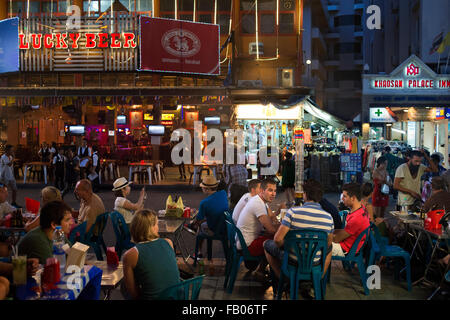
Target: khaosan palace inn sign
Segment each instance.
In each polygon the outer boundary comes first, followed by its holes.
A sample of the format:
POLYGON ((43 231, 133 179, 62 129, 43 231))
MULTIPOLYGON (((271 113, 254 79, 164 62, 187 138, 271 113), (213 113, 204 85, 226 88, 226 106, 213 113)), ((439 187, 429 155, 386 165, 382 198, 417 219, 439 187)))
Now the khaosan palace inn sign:
POLYGON ((384 93, 389 94, 407 94, 407 92, 425 94, 447 94, 450 89, 450 76, 437 74, 424 63, 416 56, 414 54, 388 75, 363 75, 363 86, 364 94, 374 94, 376 95, 384 93))

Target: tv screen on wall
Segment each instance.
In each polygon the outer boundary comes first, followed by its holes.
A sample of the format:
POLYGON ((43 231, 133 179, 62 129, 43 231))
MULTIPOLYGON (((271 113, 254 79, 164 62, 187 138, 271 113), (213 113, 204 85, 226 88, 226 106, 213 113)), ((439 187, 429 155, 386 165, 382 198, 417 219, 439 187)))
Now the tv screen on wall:
POLYGON ((72 125, 74 126, 69 126, 69 133, 72 135, 84 135, 85 131, 85 126, 83 125, 72 125))
POLYGON ((148 128, 148 134, 151 135, 161 136, 164 135, 165 129, 165 127, 161 125, 149 125, 148 128))

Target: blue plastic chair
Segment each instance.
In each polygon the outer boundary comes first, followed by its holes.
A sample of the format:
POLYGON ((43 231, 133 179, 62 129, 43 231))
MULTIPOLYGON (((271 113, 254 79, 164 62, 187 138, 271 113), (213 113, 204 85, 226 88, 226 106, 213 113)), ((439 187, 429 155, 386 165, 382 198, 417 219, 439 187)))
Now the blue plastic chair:
POLYGON ((170 287, 166 289, 159 295, 161 300, 197 300, 200 292, 203 280, 205 276, 201 275, 194 278, 182 281, 180 283, 170 287))
POLYGON ((131 235, 128 227, 122 214, 116 211, 110 212, 110 216, 112 223, 116 238, 116 242, 115 249, 118 255, 119 259, 120 259, 123 252, 135 246, 135 245, 131 240, 131 235))
POLYGON ((281 300, 284 278, 286 275, 290 280, 290 299, 295 301, 298 297, 298 286, 299 280, 312 280, 314 287, 316 301, 324 299, 324 293, 322 289, 326 282, 322 277, 327 251, 327 238, 328 236, 326 232, 309 229, 302 230, 293 230, 288 232, 284 240, 284 254, 278 286, 277 300, 281 300), (321 252, 320 262, 315 264, 314 263, 317 252, 321 252), (297 262, 288 258, 292 253, 296 256, 297 262))
POLYGON ((86 231, 87 221, 85 221, 74 228, 73 228, 69 235, 69 236, 68 240, 73 244, 76 242, 86 243, 86 231))
POLYGON ((244 239, 240 230, 232 223, 228 221, 225 221, 227 229, 227 236, 228 253, 229 265, 228 270, 226 270, 224 287, 227 288, 227 293, 231 294, 233 290, 238 271, 242 262, 245 261, 255 261, 260 262, 263 258, 263 256, 252 256, 249 252, 244 239), (242 248, 242 250, 238 250, 236 246, 236 234, 238 238, 242 248))
MULTIPOLYGON (((332 260, 336 260, 351 264, 356 262, 361 279, 364 290, 365 295, 369 295, 370 292, 367 286, 367 282, 366 265, 363 258, 364 254, 364 248, 370 240, 370 226, 360 233, 360 234, 355 241, 350 250, 345 257, 332 256, 332 260), (358 246, 360 242, 364 236, 364 241, 359 251, 356 252, 358 246)), ((327 273, 327 282, 330 282, 331 274, 331 263, 327 273)))
POLYGON ((222 220, 218 225, 217 230, 214 230, 214 235, 210 236, 200 233, 197 234, 196 239, 194 258, 194 267, 196 267, 200 241, 206 239, 207 243, 207 257, 210 262, 212 259, 212 241, 217 240, 221 241, 224 252, 225 258, 227 255, 227 249, 228 251, 227 242, 227 235, 224 224, 226 219, 222 219, 222 220))
MULTIPOLYGON (((404 260, 406 267, 406 275, 408 286, 408 291, 411 291, 412 286, 411 281, 410 254, 399 246, 391 245, 386 244, 386 241, 381 236, 377 227, 375 224, 371 223, 371 230, 373 233, 376 244, 379 248, 379 252, 374 254, 376 258, 383 256, 387 258, 401 258, 404 260)), ((400 270, 396 261, 395 275, 397 279, 399 276, 400 270)), ((370 264, 374 263, 376 259, 371 258, 369 262, 370 264)))
POLYGON ((109 215, 110 214, 106 212, 97 216, 95 223, 91 227, 85 234, 85 243, 93 248, 96 255, 97 259, 102 261, 103 259, 102 247, 106 255, 106 245, 103 238, 103 233, 105 229, 109 215))

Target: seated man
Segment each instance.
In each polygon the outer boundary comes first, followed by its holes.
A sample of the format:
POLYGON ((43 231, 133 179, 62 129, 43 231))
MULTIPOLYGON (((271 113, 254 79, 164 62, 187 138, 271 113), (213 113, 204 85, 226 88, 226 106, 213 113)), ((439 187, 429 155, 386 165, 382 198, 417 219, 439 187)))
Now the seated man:
POLYGON ((257 179, 254 179, 250 181, 249 180, 248 187, 249 192, 243 195, 236 205, 233 211, 232 218, 235 223, 237 223, 240 214, 250 199, 259 194, 261 190, 261 180, 257 179))
MULTIPOLYGON (((345 229, 335 229, 333 235, 333 242, 332 255, 344 257, 350 250, 359 234, 370 226, 369 215, 365 207, 361 203, 361 188, 359 184, 355 183, 350 183, 343 186, 343 197, 342 197, 344 205, 350 209, 350 211, 347 216, 346 221, 345 229)), ((365 241, 363 237, 358 245, 357 253, 365 241)))
MULTIPOLYGON (((62 201, 61 192, 56 187, 50 186, 46 186, 48 187, 44 187, 41 191, 41 204, 44 205, 49 202, 54 201, 62 201)), ((36 217, 31 221, 27 222, 25 225, 25 230, 28 232, 33 229, 39 226, 40 225, 40 221, 39 212, 36 217)))
MULTIPOLYGON (((263 242, 267 240, 272 239, 279 226, 276 216, 279 212, 275 214, 270 210, 268 204, 274 200, 276 196, 276 182, 270 179, 264 179, 261 184, 261 192, 256 196, 250 199, 240 215, 236 225, 241 232, 249 251, 252 256, 264 256, 263 242)), ((236 242, 237 249, 242 249, 242 246, 238 238, 236 242)), ((252 266, 246 264, 246 266, 252 269, 252 266)), ((262 272, 262 266, 261 264, 259 272, 262 272)))
POLYGON ((53 234, 56 226, 60 226, 65 235, 69 234, 71 227, 72 218, 71 209, 67 204, 61 201, 54 201, 46 204, 42 207, 40 215, 40 226, 35 228, 29 232, 19 241, 18 246, 19 255, 27 255, 28 258, 38 258, 40 264, 45 264, 47 259, 53 256, 53 234))
MULTIPOLYGON (((204 234, 208 236, 223 235, 226 233, 226 229, 224 217, 224 212, 229 210, 227 195, 225 190, 217 191, 219 183, 213 175, 207 175, 200 185, 204 194, 206 194, 208 198, 203 199, 200 204, 198 213, 193 223, 194 228, 200 226, 199 234, 204 234)), ((201 252, 203 241, 200 241, 199 246, 199 252, 201 252)))
MULTIPOLYGON (((322 209, 318 202, 322 197, 323 191, 320 183, 314 180, 310 179, 303 186, 305 204, 300 207, 293 207, 288 210, 281 223, 280 227, 276 233, 273 240, 268 240, 264 242, 265 257, 278 279, 280 276, 281 263, 284 255, 283 245, 286 234, 291 230, 313 229, 319 231, 325 231, 328 235, 328 249, 324 265, 324 271, 323 275, 325 275, 331 260, 331 251, 333 235, 332 233, 334 229, 333 219, 329 213, 322 209)), ((319 251, 314 259, 314 262, 319 262, 321 253, 319 251)))
POLYGON ((82 179, 77 183, 74 191, 81 203, 78 216, 78 223, 82 223, 85 221, 87 221, 86 231, 88 231, 95 222, 98 215, 102 214, 106 212, 102 199, 97 195, 93 193, 92 186, 91 182, 87 179, 82 179))
POLYGON ((445 209, 447 213, 450 209, 450 192, 445 190, 445 181, 442 177, 434 176, 431 183, 432 190, 430 198, 426 201, 423 207, 423 212, 428 212, 431 210, 445 209))

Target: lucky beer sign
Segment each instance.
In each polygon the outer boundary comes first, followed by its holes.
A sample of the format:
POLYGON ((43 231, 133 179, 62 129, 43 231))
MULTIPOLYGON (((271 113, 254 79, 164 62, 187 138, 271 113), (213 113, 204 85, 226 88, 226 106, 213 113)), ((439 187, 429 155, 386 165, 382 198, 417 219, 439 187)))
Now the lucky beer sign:
POLYGON ((83 47, 87 49, 102 48, 136 48, 137 44, 136 41, 136 37, 134 33, 82 33, 58 33, 42 34, 32 33, 27 36, 24 34, 19 34, 19 49, 25 50, 32 49, 40 49, 43 47, 49 49, 53 48, 58 49, 78 49, 80 43, 83 43, 83 47), (79 40, 83 38, 84 42, 79 40))

